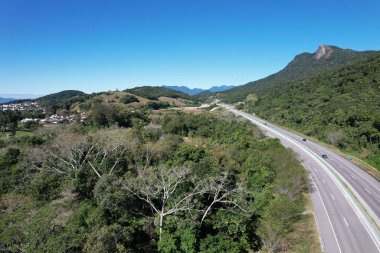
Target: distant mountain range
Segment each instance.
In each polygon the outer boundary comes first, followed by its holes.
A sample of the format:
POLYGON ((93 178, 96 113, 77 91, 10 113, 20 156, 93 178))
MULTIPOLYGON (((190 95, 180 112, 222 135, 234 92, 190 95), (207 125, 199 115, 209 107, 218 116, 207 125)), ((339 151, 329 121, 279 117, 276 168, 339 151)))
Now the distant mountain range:
POLYGON ((185 86, 163 86, 163 87, 174 90, 178 91, 191 95, 195 95, 206 91, 213 92, 219 92, 228 90, 233 88, 236 86, 228 85, 224 85, 222 86, 214 86, 208 89, 194 88, 189 88, 185 86))
POLYGON ((0 104, 2 103, 6 103, 17 100, 30 99, 34 99, 40 97, 40 95, 28 94, 0 94, 0 104))
POLYGON ((0 103, 6 103, 16 100, 13 98, 4 98, 0 97, 0 103))

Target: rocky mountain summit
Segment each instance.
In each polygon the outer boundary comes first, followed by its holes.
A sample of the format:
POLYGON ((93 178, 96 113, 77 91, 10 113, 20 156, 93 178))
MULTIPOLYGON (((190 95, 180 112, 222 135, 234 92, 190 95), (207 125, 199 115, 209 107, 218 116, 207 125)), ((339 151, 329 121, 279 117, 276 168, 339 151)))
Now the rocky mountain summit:
POLYGON ((326 59, 330 57, 333 51, 333 50, 330 46, 322 44, 323 45, 320 45, 318 49, 314 54, 314 58, 317 60, 322 59, 320 58, 324 58, 326 59))

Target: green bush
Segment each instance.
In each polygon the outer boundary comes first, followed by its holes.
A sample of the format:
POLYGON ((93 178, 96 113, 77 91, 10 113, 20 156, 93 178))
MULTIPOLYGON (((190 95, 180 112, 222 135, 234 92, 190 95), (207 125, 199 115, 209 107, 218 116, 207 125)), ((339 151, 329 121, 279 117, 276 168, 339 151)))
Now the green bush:
POLYGON ((126 95, 120 99, 120 102, 126 104, 132 103, 135 102, 139 102, 139 100, 136 96, 130 95, 126 95))

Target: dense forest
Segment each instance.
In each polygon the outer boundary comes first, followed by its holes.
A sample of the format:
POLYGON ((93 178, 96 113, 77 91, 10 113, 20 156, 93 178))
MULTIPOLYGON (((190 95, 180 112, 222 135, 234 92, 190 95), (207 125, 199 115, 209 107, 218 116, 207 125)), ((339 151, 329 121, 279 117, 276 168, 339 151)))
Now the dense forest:
POLYGON ((372 53, 370 57, 350 63, 344 66, 312 77, 290 81, 280 86, 259 89, 247 97, 245 108, 269 120, 302 132, 307 135, 316 137, 332 145, 359 156, 380 169, 380 52, 372 53))
MULTIPOLYGON (((128 114, 112 111, 112 107, 93 110, 87 123, 38 128, 26 138, 2 139, 0 157, 0 251, 5 252, 246 252, 250 250, 293 251, 297 244, 290 237, 295 225, 302 218, 305 202, 302 194, 308 189, 306 174, 293 152, 281 146, 278 140, 265 138, 258 128, 227 113, 221 114, 202 113, 191 114, 174 111, 138 111, 128 114)), ((305 243, 310 235, 302 232, 297 238, 302 241, 302 249, 308 251, 305 243)))
POLYGON ((81 91, 73 90, 66 90, 60 92, 51 94, 37 98, 36 101, 39 102, 41 106, 49 108, 51 111, 59 109, 64 109, 69 110, 72 105, 72 104, 86 101, 90 96, 81 91))
POLYGON ((369 57, 375 53, 375 51, 357 51, 346 49, 342 49, 338 47, 334 46, 321 45, 315 53, 302 53, 298 55, 283 69, 265 78, 255 81, 250 82, 244 85, 238 86, 230 90, 224 91, 219 94, 225 102, 231 103, 243 101, 249 94, 270 88, 285 86, 288 82, 292 82, 299 79, 308 78, 311 76, 318 74, 343 66, 351 62, 369 57), (318 53, 323 53, 319 58, 318 53))

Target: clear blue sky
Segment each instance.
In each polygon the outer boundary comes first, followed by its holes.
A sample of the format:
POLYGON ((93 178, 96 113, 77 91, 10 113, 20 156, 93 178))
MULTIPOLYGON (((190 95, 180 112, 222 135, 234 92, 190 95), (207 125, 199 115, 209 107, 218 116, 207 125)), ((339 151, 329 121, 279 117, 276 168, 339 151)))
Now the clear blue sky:
POLYGON ((130 1, 66 0, 0 0, 0 93, 21 93, 44 94, 60 91, 66 89, 76 89, 88 92, 121 89, 141 85, 181 85, 204 88, 216 85, 238 85, 264 77, 281 69, 297 54, 303 52, 314 52, 320 43, 359 50, 380 49, 380 0, 313 1, 287 0, 269 1, 177 0, 170 1, 160 0, 151 1, 137 0, 130 1))

